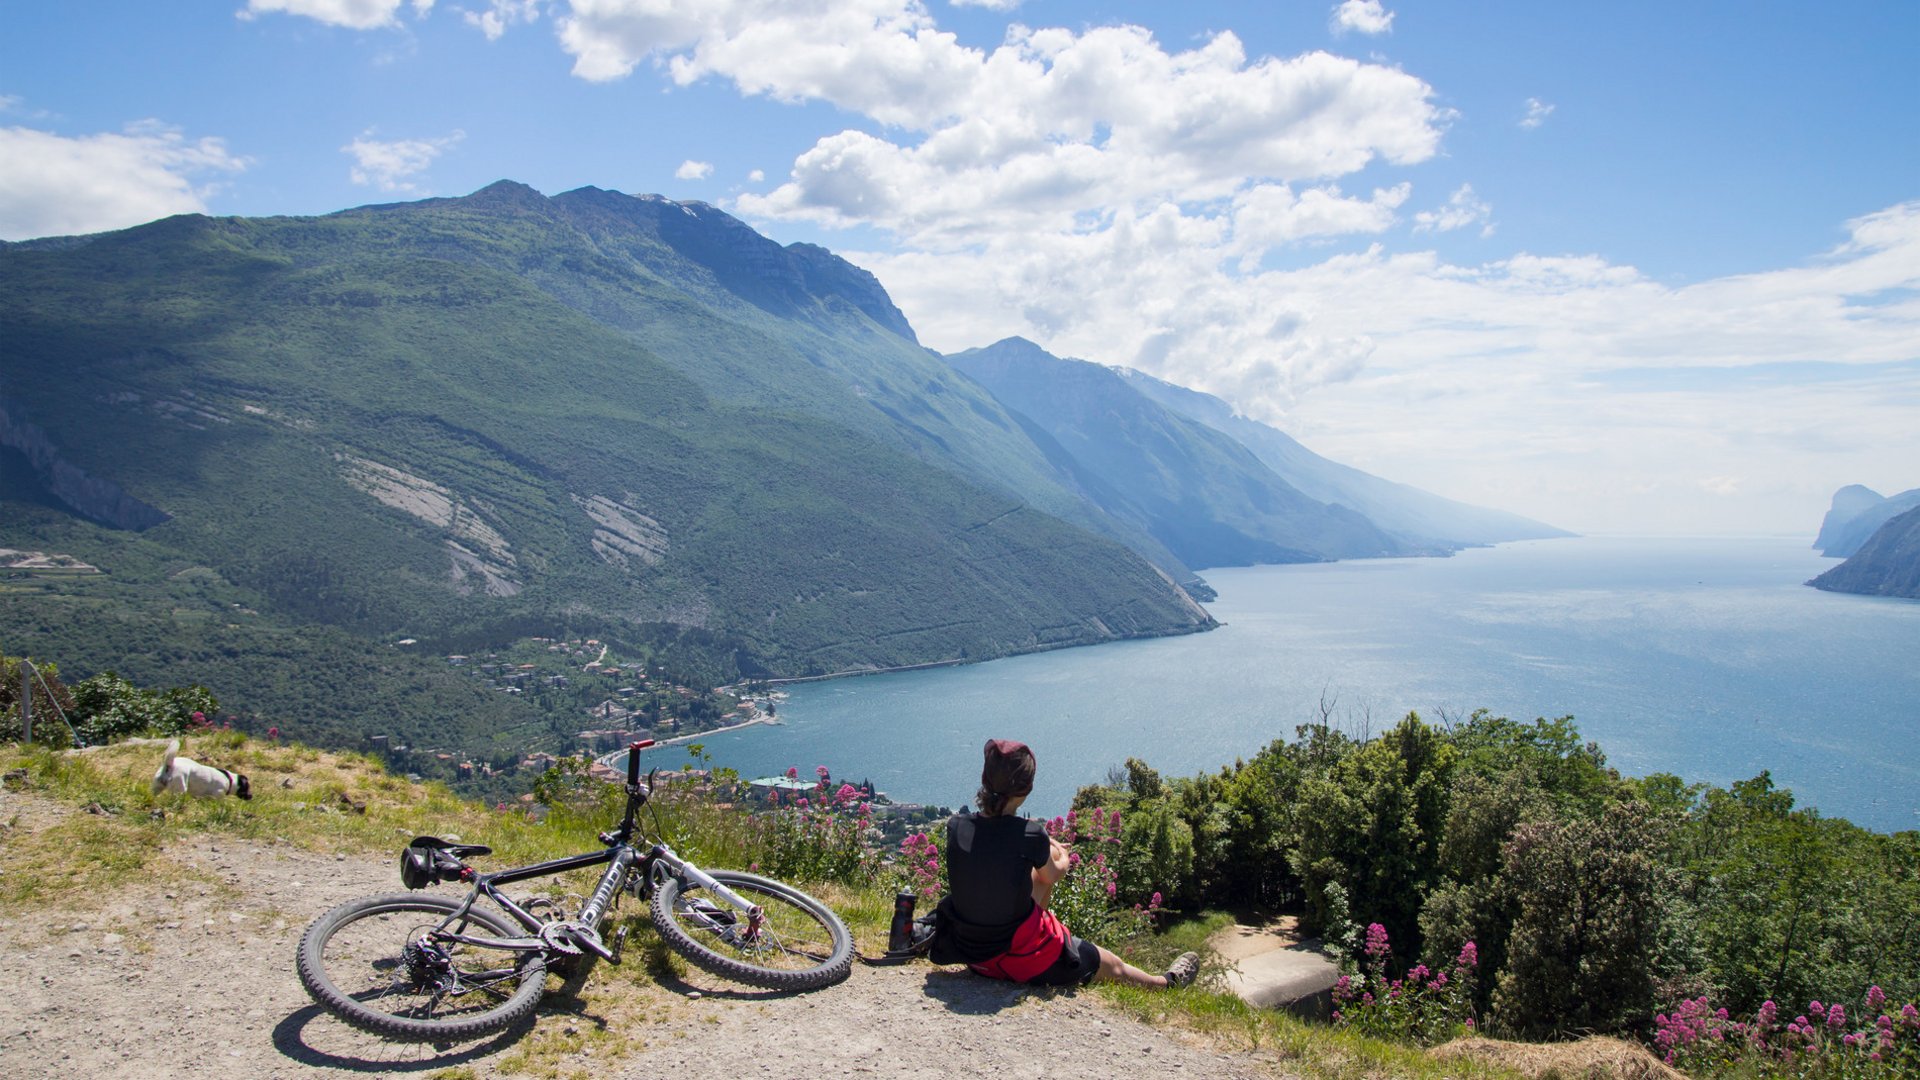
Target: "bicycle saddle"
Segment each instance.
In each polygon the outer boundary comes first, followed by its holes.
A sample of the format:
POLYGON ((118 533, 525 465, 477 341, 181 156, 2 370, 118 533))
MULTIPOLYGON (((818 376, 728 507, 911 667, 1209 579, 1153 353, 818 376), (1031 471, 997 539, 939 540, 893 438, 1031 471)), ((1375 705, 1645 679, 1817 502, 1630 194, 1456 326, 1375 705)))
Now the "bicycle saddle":
POLYGON ((491 848, 486 845, 457 843, 431 836, 420 836, 409 842, 409 847, 430 849, 443 851, 457 858, 477 857, 491 854, 491 848))

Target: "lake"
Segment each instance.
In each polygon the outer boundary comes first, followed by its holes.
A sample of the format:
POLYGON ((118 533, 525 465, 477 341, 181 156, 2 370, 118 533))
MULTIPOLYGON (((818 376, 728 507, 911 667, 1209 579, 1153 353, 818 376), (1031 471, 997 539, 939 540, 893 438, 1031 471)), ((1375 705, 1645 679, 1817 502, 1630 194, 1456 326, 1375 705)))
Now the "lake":
POLYGON ((1354 734, 1383 731, 1412 709, 1431 721, 1483 708, 1518 719, 1568 715, 1629 776, 1661 771, 1722 785, 1767 770, 1803 804, 1881 831, 1920 827, 1920 602, 1829 594, 1802 584, 1834 563, 1815 554, 1804 539, 1576 539, 1502 544, 1441 559, 1392 559, 1207 571, 1220 598, 1207 606, 1224 625, 1211 633, 1063 650, 966 666, 794 685, 778 713, 784 724, 713 736, 705 744, 716 761, 753 776, 826 763, 840 780, 870 779, 897 800, 961 806, 974 794, 982 744, 988 737, 1014 737, 1033 745, 1040 766, 1032 813, 1059 813, 1077 789, 1134 755, 1170 777, 1211 770, 1284 737, 1330 702, 1335 723, 1354 734))

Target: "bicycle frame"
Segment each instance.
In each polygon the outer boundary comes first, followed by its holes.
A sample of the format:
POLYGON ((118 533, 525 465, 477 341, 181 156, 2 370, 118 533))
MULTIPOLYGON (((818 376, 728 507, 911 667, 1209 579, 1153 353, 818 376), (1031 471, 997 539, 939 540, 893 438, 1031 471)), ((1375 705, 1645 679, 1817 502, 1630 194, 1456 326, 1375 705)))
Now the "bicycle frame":
POLYGON ((429 934, 436 939, 514 951, 544 951, 557 948, 545 935, 550 926, 500 892, 500 886, 610 863, 577 916, 561 925, 571 942, 614 964, 619 964, 618 949, 609 949, 600 939, 598 927, 633 874, 648 882, 657 867, 698 884, 740 911, 748 918, 743 935, 750 940, 762 924, 764 911, 694 865, 679 856, 661 840, 643 848, 632 844, 638 811, 650 798, 652 786, 639 782, 638 765, 640 751, 655 744, 645 739, 629 746, 626 807, 619 828, 600 837, 609 844, 604 850, 483 874, 466 869, 462 876, 475 884, 465 901, 429 934), (448 932, 444 927, 463 918, 483 894, 532 934, 528 937, 504 939, 448 932))

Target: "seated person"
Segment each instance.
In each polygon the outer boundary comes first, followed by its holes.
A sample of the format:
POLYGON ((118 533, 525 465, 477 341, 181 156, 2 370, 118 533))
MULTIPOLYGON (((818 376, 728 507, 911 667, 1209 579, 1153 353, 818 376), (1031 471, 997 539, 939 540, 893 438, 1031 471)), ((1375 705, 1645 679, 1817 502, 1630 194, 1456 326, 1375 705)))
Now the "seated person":
POLYGON ((1072 935, 1048 907, 1054 887, 1068 873, 1069 850, 1047 835, 1041 822, 1014 816, 1033 786, 1037 762, 1030 748, 1019 742, 997 739, 987 742, 977 812, 957 814, 947 822, 946 860, 950 893, 940 902, 931 958, 937 963, 966 963, 978 974, 1039 986, 1082 985, 1097 977, 1156 989, 1191 985, 1198 970, 1198 954, 1186 952, 1162 975, 1147 974, 1108 951, 1072 935))

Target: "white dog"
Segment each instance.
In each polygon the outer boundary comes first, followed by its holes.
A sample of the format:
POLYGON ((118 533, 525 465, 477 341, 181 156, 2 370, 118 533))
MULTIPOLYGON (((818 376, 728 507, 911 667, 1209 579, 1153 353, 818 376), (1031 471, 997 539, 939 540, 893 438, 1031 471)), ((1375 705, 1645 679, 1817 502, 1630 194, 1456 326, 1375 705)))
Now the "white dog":
POLYGON ((250 783, 246 776, 196 762, 192 759, 178 756, 179 740, 170 741, 163 763, 152 779, 152 792, 157 795, 164 791, 173 794, 190 794, 197 797, 219 797, 234 795, 242 799, 251 799, 250 783))

